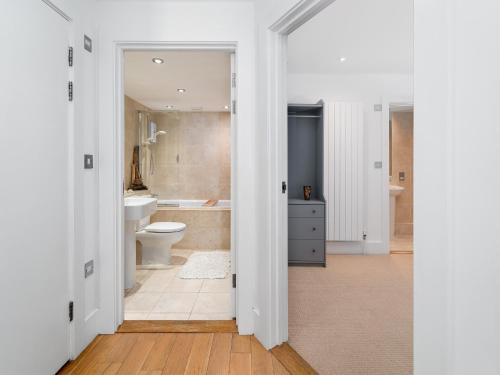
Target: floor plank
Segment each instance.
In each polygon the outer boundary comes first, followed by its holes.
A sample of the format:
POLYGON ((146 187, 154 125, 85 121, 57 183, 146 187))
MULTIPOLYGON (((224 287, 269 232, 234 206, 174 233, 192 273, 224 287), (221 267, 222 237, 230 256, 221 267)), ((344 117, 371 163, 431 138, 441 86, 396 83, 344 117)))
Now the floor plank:
POLYGON ((210 355, 208 367, 207 371, 207 375, 225 375, 229 374, 229 367, 230 363, 231 351, 232 334, 228 333, 215 333, 214 336, 214 340, 212 344, 212 349, 210 355))
POLYGON ((92 352, 100 343, 104 336, 99 335, 90 343, 78 357, 78 358, 74 360, 69 362, 62 368, 58 371, 57 375, 63 375, 70 374, 82 363, 86 361, 92 352))
POLYGON ((302 374, 306 375, 309 374, 313 375, 318 373, 287 343, 281 345, 276 347, 271 350, 272 353, 281 363, 288 371, 291 375, 298 374, 302 374))
POLYGON ((251 336, 251 350, 252 370, 252 374, 257 375, 273 375, 273 370, 272 357, 271 353, 267 351, 257 339, 253 336, 251 336))
POLYGON ((236 333, 237 334, 233 334, 232 341, 231 352, 236 353, 250 353, 251 349, 250 336, 243 336, 236 333))
POLYGON ((176 336, 173 348, 167 360, 166 365, 162 373, 165 375, 180 375, 184 374, 186 367, 192 348, 195 335, 187 333, 181 333, 176 336))
POLYGON ((172 320, 131 320, 129 321, 124 321, 117 331, 119 333, 200 333, 210 333, 223 332, 234 333, 238 332, 235 320, 205 320, 199 321, 195 320, 191 321, 183 320, 178 321, 172 320))
POLYGON ((251 375, 252 371, 251 370, 251 353, 234 352, 236 353, 231 353, 230 366, 230 375, 251 375))
POLYGON ((120 363, 113 363, 109 365, 103 373, 102 375, 116 375, 122 364, 120 363))
POLYGON ((273 374, 276 375, 288 375, 290 374, 281 363, 275 358, 277 357, 272 356, 273 370, 273 374))
POLYGON ((118 374, 125 375, 137 374, 141 369, 148 356, 156 341, 158 336, 154 334, 143 334, 137 338, 136 342, 129 352, 118 371, 118 374))
POLYGON ((171 352, 174 343, 176 338, 176 334, 167 333, 160 336, 151 350, 142 367, 142 371, 144 371, 147 373, 151 373, 154 371, 161 371, 165 366, 167 359, 171 352))
POLYGON ((207 371, 211 348, 213 343, 214 333, 208 334, 199 334, 194 337, 193 344, 186 368, 185 375, 204 375, 207 371))

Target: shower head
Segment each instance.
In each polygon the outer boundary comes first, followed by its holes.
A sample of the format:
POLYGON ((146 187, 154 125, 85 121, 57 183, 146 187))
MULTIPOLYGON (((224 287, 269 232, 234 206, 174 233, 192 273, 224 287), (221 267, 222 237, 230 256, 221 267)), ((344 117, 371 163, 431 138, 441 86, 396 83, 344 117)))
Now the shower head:
POLYGON ((168 132, 161 130, 159 132, 158 130, 155 134, 155 136, 160 135, 164 135, 168 132))

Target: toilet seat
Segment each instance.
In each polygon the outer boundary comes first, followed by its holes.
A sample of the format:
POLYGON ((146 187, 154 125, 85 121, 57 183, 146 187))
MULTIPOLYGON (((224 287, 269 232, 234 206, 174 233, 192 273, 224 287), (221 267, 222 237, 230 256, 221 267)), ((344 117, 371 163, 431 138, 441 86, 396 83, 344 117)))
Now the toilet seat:
POLYGON ((184 223, 174 222, 155 222, 151 224, 150 224, 143 229, 147 232, 154 233, 170 233, 179 232, 185 230, 186 226, 184 223))

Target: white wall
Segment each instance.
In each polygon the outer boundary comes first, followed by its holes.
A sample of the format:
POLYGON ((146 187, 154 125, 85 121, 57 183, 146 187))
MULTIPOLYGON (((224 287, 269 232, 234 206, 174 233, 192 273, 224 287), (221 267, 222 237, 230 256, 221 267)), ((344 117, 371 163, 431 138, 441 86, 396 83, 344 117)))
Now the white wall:
MULTIPOLYGON (((288 96, 289 102, 304 103, 314 103, 323 98, 324 102, 336 101, 361 102, 364 106, 365 146, 365 197, 364 201, 365 207, 364 219, 367 236, 364 246, 365 253, 375 253, 388 252, 388 245, 384 236, 382 213, 383 196, 386 192, 382 188, 384 179, 387 179, 386 169, 374 169, 374 162, 384 160, 388 151, 383 139, 384 129, 389 124, 383 124, 383 112, 374 111, 374 104, 381 104, 390 98, 411 97, 412 89, 412 77, 408 75, 394 74, 373 74, 357 75, 353 74, 339 75, 291 74, 288 77, 288 96)), ((362 251, 362 247, 356 243, 347 246, 343 244, 341 252, 354 253, 362 251)))
POLYGON ((238 114, 236 156, 237 167, 240 172, 236 178, 237 199, 232 202, 237 211, 236 223, 237 241, 237 267, 240 298, 237 303, 239 329, 242 334, 253 333, 254 321, 252 310, 255 299, 256 225, 255 209, 259 204, 255 196, 255 178, 254 93, 254 10, 252 2, 152 2, 136 1, 124 2, 98 2, 100 53, 99 76, 99 99, 100 157, 99 161, 101 194, 100 199, 101 232, 100 243, 100 257, 102 262, 101 277, 103 292, 101 301, 106 312, 102 320, 101 331, 114 332, 116 314, 114 297, 116 288, 115 259, 112 250, 120 239, 116 237, 115 228, 117 217, 113 203, 120 198, 120 189, 116 182, 115 154, 120 141, 114 127, 115 121, 115 41, 182 42, 236 42, 238 47, 236 64, 238 73, 238 114))
POLYGON ((498 340, 500 329, 500 246, 498 213, 500 209, 500 155, 498 143, 500 138, 500 108, 498 104, 500 96, 500 51, 498 46, 500 3, 494 0, 440 2, 415 0, 415 206, 415 374, 500 374, 500 360, 498 340))

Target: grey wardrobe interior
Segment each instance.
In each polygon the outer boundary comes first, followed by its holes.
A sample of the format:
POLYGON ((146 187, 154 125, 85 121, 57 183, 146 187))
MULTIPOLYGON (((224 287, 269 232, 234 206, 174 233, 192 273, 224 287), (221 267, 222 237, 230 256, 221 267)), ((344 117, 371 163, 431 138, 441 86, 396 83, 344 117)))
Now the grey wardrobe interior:
POLYGON ((288 239, 288 256, 290 265, 325 265, 325 202, 323 188, 324 139, 323 128, 323 104, 305 105, 289 104, 288 109, 288 239), (304 200, 304 186, 312 186, 311 200, 304 200))

